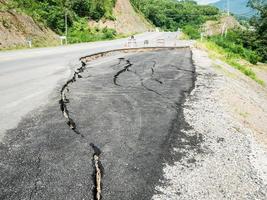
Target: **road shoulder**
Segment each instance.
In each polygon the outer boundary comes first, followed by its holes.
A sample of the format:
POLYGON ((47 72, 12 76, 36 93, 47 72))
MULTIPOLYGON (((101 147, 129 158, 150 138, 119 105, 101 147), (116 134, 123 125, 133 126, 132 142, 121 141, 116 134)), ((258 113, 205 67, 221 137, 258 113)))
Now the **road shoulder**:
POLYGON ((261 199, 266 199, 267 195, 266 186, 266 170, 267 163, 266 159, 267 155, 266 150, 256 139, 254 131, 251 127, 246 126, 236 118, 232 114, 228 109, 230 104, 226 101, 227 97, 224 91, 229 89, 228 85, 232 83, 227 76, 215 70, 213 61, 208 56, 205 52, 193 48, 193 58, 198 75, 196 81, 195 88, 188 97, 184 105, 184 118, 190 128, 185 128, 181 131, 189 137, 195 135, 202 135, 202 140, 201 144, 195 143, 185 143, 177 147, 172 150, 173 154, 186 152, 181 159, 173 163, 165 163, 164 174, 164 178, 159 186, 155 187, 156 193, 153 198, 154 200, 167 199, 261 199))

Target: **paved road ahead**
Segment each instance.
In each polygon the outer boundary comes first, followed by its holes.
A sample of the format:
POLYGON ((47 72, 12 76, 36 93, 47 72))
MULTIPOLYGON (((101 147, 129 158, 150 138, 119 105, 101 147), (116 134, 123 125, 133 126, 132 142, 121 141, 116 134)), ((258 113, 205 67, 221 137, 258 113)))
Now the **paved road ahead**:
MULTIPOLYGON (((30 111, 39 106, 44 105, 48 102, 48 96, 53 89, 57 85, 58 81, 66 79, 70 73, 70 69, 75 68, 78 63, 78 59, 83 56, 101 51, 118 48, 122 48, 125 44, 127 39, 122 39, 118 40, 99 42, 84 44, 70 45, 66 47, 47 48, 28 50, 1 52, 0 55, 0 108, 0 142, 4 134, 5 130, 15 127, 21 118, 23 116, 30 111)), ((176 33, 145 33, 136 37, 139 46, 147 39, 154 41, 158 38, 163 38, 170 39, 175 37, 176 33)))
POLYGON ((1 166, 0 199, 92 199, 94 184, 93 178, 94 170, 92 163, 93 150, 90 144, 98 146, 102 152, 100 160, 104 169, 102 199, 148 199, 154 194, 154 189, 162 175, 162 164, 164 160, 170 161, 172 157, 169 152, 169 148, 174 144, 175 138, 179 136, 179 127, 183 122, 181 111, 181 105, 184 93, 190 92, 194 82, 194 71, 191 60, 191 54, 189 49, 181 49, 174 51, 167 50, 142 53, 115 55, 95 61, 88 65, 81 78, 70 86, 66 97, 71 101, 67 105, 71 116, 76 123, 77 129, 84 137, 73 132, 66 124, 66 120, 59 109, 58 98, 59 87, 50 97, 49 102, 43 110, 37 110, 26 118, 22 120, 17 128, 8 132, 0 147, 1 166))

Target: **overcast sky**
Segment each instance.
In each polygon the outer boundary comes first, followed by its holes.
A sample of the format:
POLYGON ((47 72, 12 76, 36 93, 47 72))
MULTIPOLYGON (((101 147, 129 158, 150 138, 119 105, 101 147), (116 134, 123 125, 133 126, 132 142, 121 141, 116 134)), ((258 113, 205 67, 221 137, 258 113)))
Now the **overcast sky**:
POLYGON ((219 0, 195 0, 199 3, 202 4, 206 4, 218 1, 219 0))

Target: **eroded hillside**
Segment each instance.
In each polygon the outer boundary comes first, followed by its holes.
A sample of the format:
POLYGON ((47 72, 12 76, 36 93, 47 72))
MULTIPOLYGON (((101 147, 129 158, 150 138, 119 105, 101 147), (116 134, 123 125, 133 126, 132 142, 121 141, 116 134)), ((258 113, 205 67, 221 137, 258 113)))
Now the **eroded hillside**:
POLYGON ((114 16, 115 16, 115 20, 107 20, 103 19, 97 22, 92 20, 89 22, 90 26, 98 27, 102 28, 106 27, 115 29, 118 33, 130 34, 131 33, 144 32, 153 29, 152 25, 141 15, 135 11, 129 0, 117 0, 115 7, 113 10, 114 16))
POLYGON ((45 27, 37 23, 30 17, 24 14, 16 12, 15 10, 6 8, 5 6, 6 4, 4 0, 1 0, 0 3, 1 7, 0 14, 0 49, 10 48, 15 47, 22 47, 27 45, 27 40, 31 39, 34 44, 40 43, 44 46, 47 45, 51 45, 57 43, 58 39, 56 34, 48 28, 45 27))
MULTIPOLYGON (((17 2, 10 0, 0 0, 0 49, 7 49, 24 47, 28 46, 27 41, 31 39, 33 47, 44 46, 52 46, 61 42, 58 35, 65 34, 64 13, 62 13, 62 5, 56 0, 54 5, 52 1, 36 2, 30 5, 28 1, 17 2), (47 8, 42 7, 47 4, 47 8)), ((129 0, 118 0, 111 5, 110 1, 105 1, 104 3, 87 1, 82 3, 73 1, 68 10, 68 39, 70 43, 85 42, 107 39, 112 39, 117 37, 116 33, 124 34, 141 33, 154 28, 141 14, 136 12, 129 0), (103 3, 105 10, 99 10, 103 3), (91 3, 89 7, 86 6, 88 2, 91 3), (84 9, 76 9, 81 7, 84 9), (86 22, 89 18, 89 23, 86 22)))

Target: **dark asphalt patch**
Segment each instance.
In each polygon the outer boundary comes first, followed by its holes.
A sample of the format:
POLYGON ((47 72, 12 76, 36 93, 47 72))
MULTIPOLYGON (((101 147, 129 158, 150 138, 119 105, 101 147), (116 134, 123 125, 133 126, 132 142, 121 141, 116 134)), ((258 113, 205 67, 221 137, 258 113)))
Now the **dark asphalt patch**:
MULTIPOLYGON (((58 107, 57 97, 52 97, 53 103, 49 104, 46 110, 25 118, 16 129, 10 130, 0 147, 1 163, 0 199, 93 199, 95 183, 91 175, 96 173, 91 160, 96 151, 90 146, 91 142, 101 149, 101 162, 105 171, 105 176, 102 176, 102 199, 150 199, 154 192, 154 188, 162 176, 163 162, 179 158, 173 156, 170 151, 171 147, 179 145, 180 134, 185 140, 181 139, 181 144, 187 141, 187 145, 197 147, 202 139, 200 135, 192 136, 182 135, 180 130, 183 124, 182 105, 186 93, 190 92, 193 87, 195 78, 190 49, 182 49, 173 51, 160 51, 140 53, 99 65, 86 65, 80 78, 68 85, 69 90, 65 95, 68 114, 75 124, 75 130, 85 137, 73 133, 73 129, 67 126, 64 118, 58 107), (114 84, 113 79, 115 75, 127 65, 127 59, 132 65, 127 70, 117 76, 116 81, 119 85, 114 84)), ((67 109, 61 106, 61 111, 67 109)))

